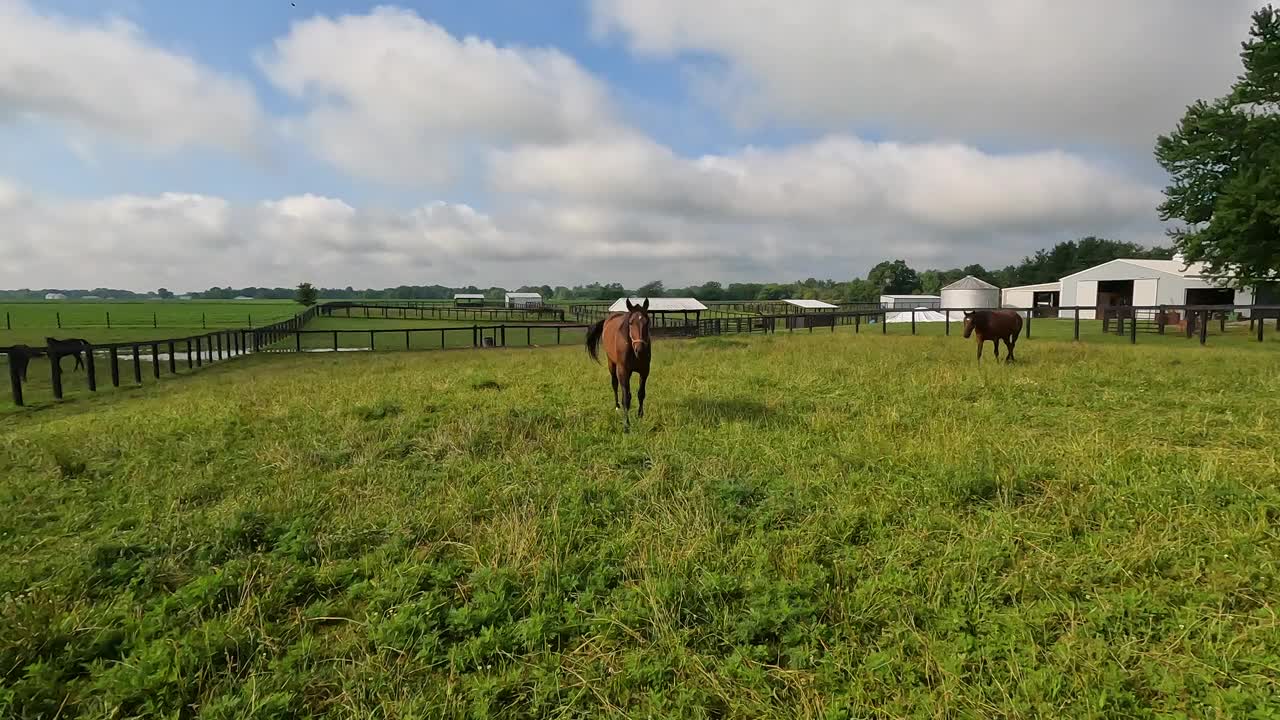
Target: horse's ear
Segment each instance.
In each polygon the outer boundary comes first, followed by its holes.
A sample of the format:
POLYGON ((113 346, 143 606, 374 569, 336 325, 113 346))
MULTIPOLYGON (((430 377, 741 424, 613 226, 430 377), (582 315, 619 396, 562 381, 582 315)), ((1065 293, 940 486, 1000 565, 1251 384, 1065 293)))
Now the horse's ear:
POLYGON ((626 302, 626 308, 628 312, 634 311, 634 307, 632 303, 628 297, 625 302, 626 302))
POLYGON ((641 307, 644 311, 647 311, 649 307, 649 299, 646 297, 641 307))

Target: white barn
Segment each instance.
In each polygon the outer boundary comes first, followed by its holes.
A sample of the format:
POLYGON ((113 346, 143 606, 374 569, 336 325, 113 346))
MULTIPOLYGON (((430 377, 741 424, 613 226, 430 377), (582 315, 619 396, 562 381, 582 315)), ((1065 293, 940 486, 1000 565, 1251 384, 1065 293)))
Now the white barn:
POLYGON ((527 292, 509 292, 505 294, 505 303, 506 307, 516 309, 534 309, 542 307, 543 303, 543 299, 539 293, 527 292))
POLYGON ((1001 292, 1001 307, 1024 309, 1033 308, 1056 308, 1060 306, 1062 284, 1060 280, 1054 282, 1042 283, 1004 288, 1001 292))
POLYGON ((67 296, 63 293, 51 292, 45 294, 44 299, 47 300, 65 300, 67 296))
MULTIPOLYGON (((1061 305, 1065 308, 1077 306, 1101 309, 1110 306, 1133 306, 1234 304, 1245 305, 1253 303, 1252 291, 1224 286, 1218 279, 1207 275, 1205 266, 1200 263, 1186 264, 1176 255, 1173 260, 1116 259, 1065 277, 1061 280, 1061 305)), ((1098 314, 1096 310, 1080 310, 1081 319, 1096 319, 1098 314)), ((1073 311, 1062 310, 1060 317, 1073 317, 1073 311)))

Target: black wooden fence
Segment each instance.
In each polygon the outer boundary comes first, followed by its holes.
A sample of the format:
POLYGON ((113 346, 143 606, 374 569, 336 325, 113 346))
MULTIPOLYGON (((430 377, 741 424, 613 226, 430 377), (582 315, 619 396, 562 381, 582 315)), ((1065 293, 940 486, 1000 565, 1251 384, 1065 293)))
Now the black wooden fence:
MULTIPOLYGON (((100 356, 107 361, 110 381, 115 388, 121 384, 121 361, 131 364, 133 383, 142 384, 142 362, 149 358, 155 379, 161 378, 165 370, 171 375, 179 374, 181 364, 189 371, 206 365, 258 351, 289 333, 301 329, 318 311, 312 307, 292 318, 256 329, 231 329, 180 337, 104 343, 89 343, 78 352, 83 359, 85 380, 90 391, 97 392, 99 378, 97 362, 100 356)), ((55 399, 62 399, 64 395, 63 358, 77 353, 54 345, 42 348, 15 346, 0 348, 6 354, 13 402, 19 406, 24 405, 23 380, 21 370, 32 357, 48 357, 52 391, 55 399)))

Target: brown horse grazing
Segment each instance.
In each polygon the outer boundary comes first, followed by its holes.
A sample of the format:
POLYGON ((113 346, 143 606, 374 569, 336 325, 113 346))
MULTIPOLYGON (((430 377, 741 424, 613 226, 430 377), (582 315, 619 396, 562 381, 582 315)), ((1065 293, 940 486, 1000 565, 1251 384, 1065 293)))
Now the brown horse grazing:
POLYGON ((642 304, 634 305, 627 299, 625 313, 614 313, 589 327, 586 338, 586 348, 591 357, 598 362, 598 346, 603 341, 608 362, 615 399, 615 408, 624 410, 624 432, 629 431, 630 424, 629 415, 631 404, 630 376, 633 372, 639 374, 640 380, 638 392, 639 406, 637 416, 643 418, 647 378, 650 370, 651 344, 648 310, 649 302, 647 297, 642 304), (619 405, 618 391, 620 383, 623 389, 622 400, 619 405))
POLYGON ((971 334, 977 332, 977 358, 981 361, 983 346, 987 340, 992 340, 996 358, 999 359, 999 342, 1003 340, 1008 350, 1006 362, 1014 362, 1014 349, 1022 328, 1023 320, 1020 314, 1012 310, 981 310, 964 313, 964 338, 969 338, 971 334))

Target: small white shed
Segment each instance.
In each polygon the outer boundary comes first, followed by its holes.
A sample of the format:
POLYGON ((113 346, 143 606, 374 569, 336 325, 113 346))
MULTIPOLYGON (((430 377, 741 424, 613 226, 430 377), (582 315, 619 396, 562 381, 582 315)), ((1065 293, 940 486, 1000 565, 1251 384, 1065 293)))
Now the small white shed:
POLYGON ((916 295, 882 294, 880 298, 880 304, 883 309, 937 308, 941 306, 941 295, 916 295))
POLYGON ((1047 308, 1056 308, 1060 306, 1062 282, 1056 282, 1042 283, 1006 288, 1001 291, 1001 306, 1007 308, 1027 309, 1032 308, 1039 310, 1047 308))
POLYGON ((539 293, 525 292, 510 292, 505 294, 505 304, 507 308, 516 309, 534 309, 541 308, 543 304, 543 299, 539 293))
POLYGON ((51 292, 45 294, 44 299, 47 300, 65 300, 67 296, 63 293, 51 292))

